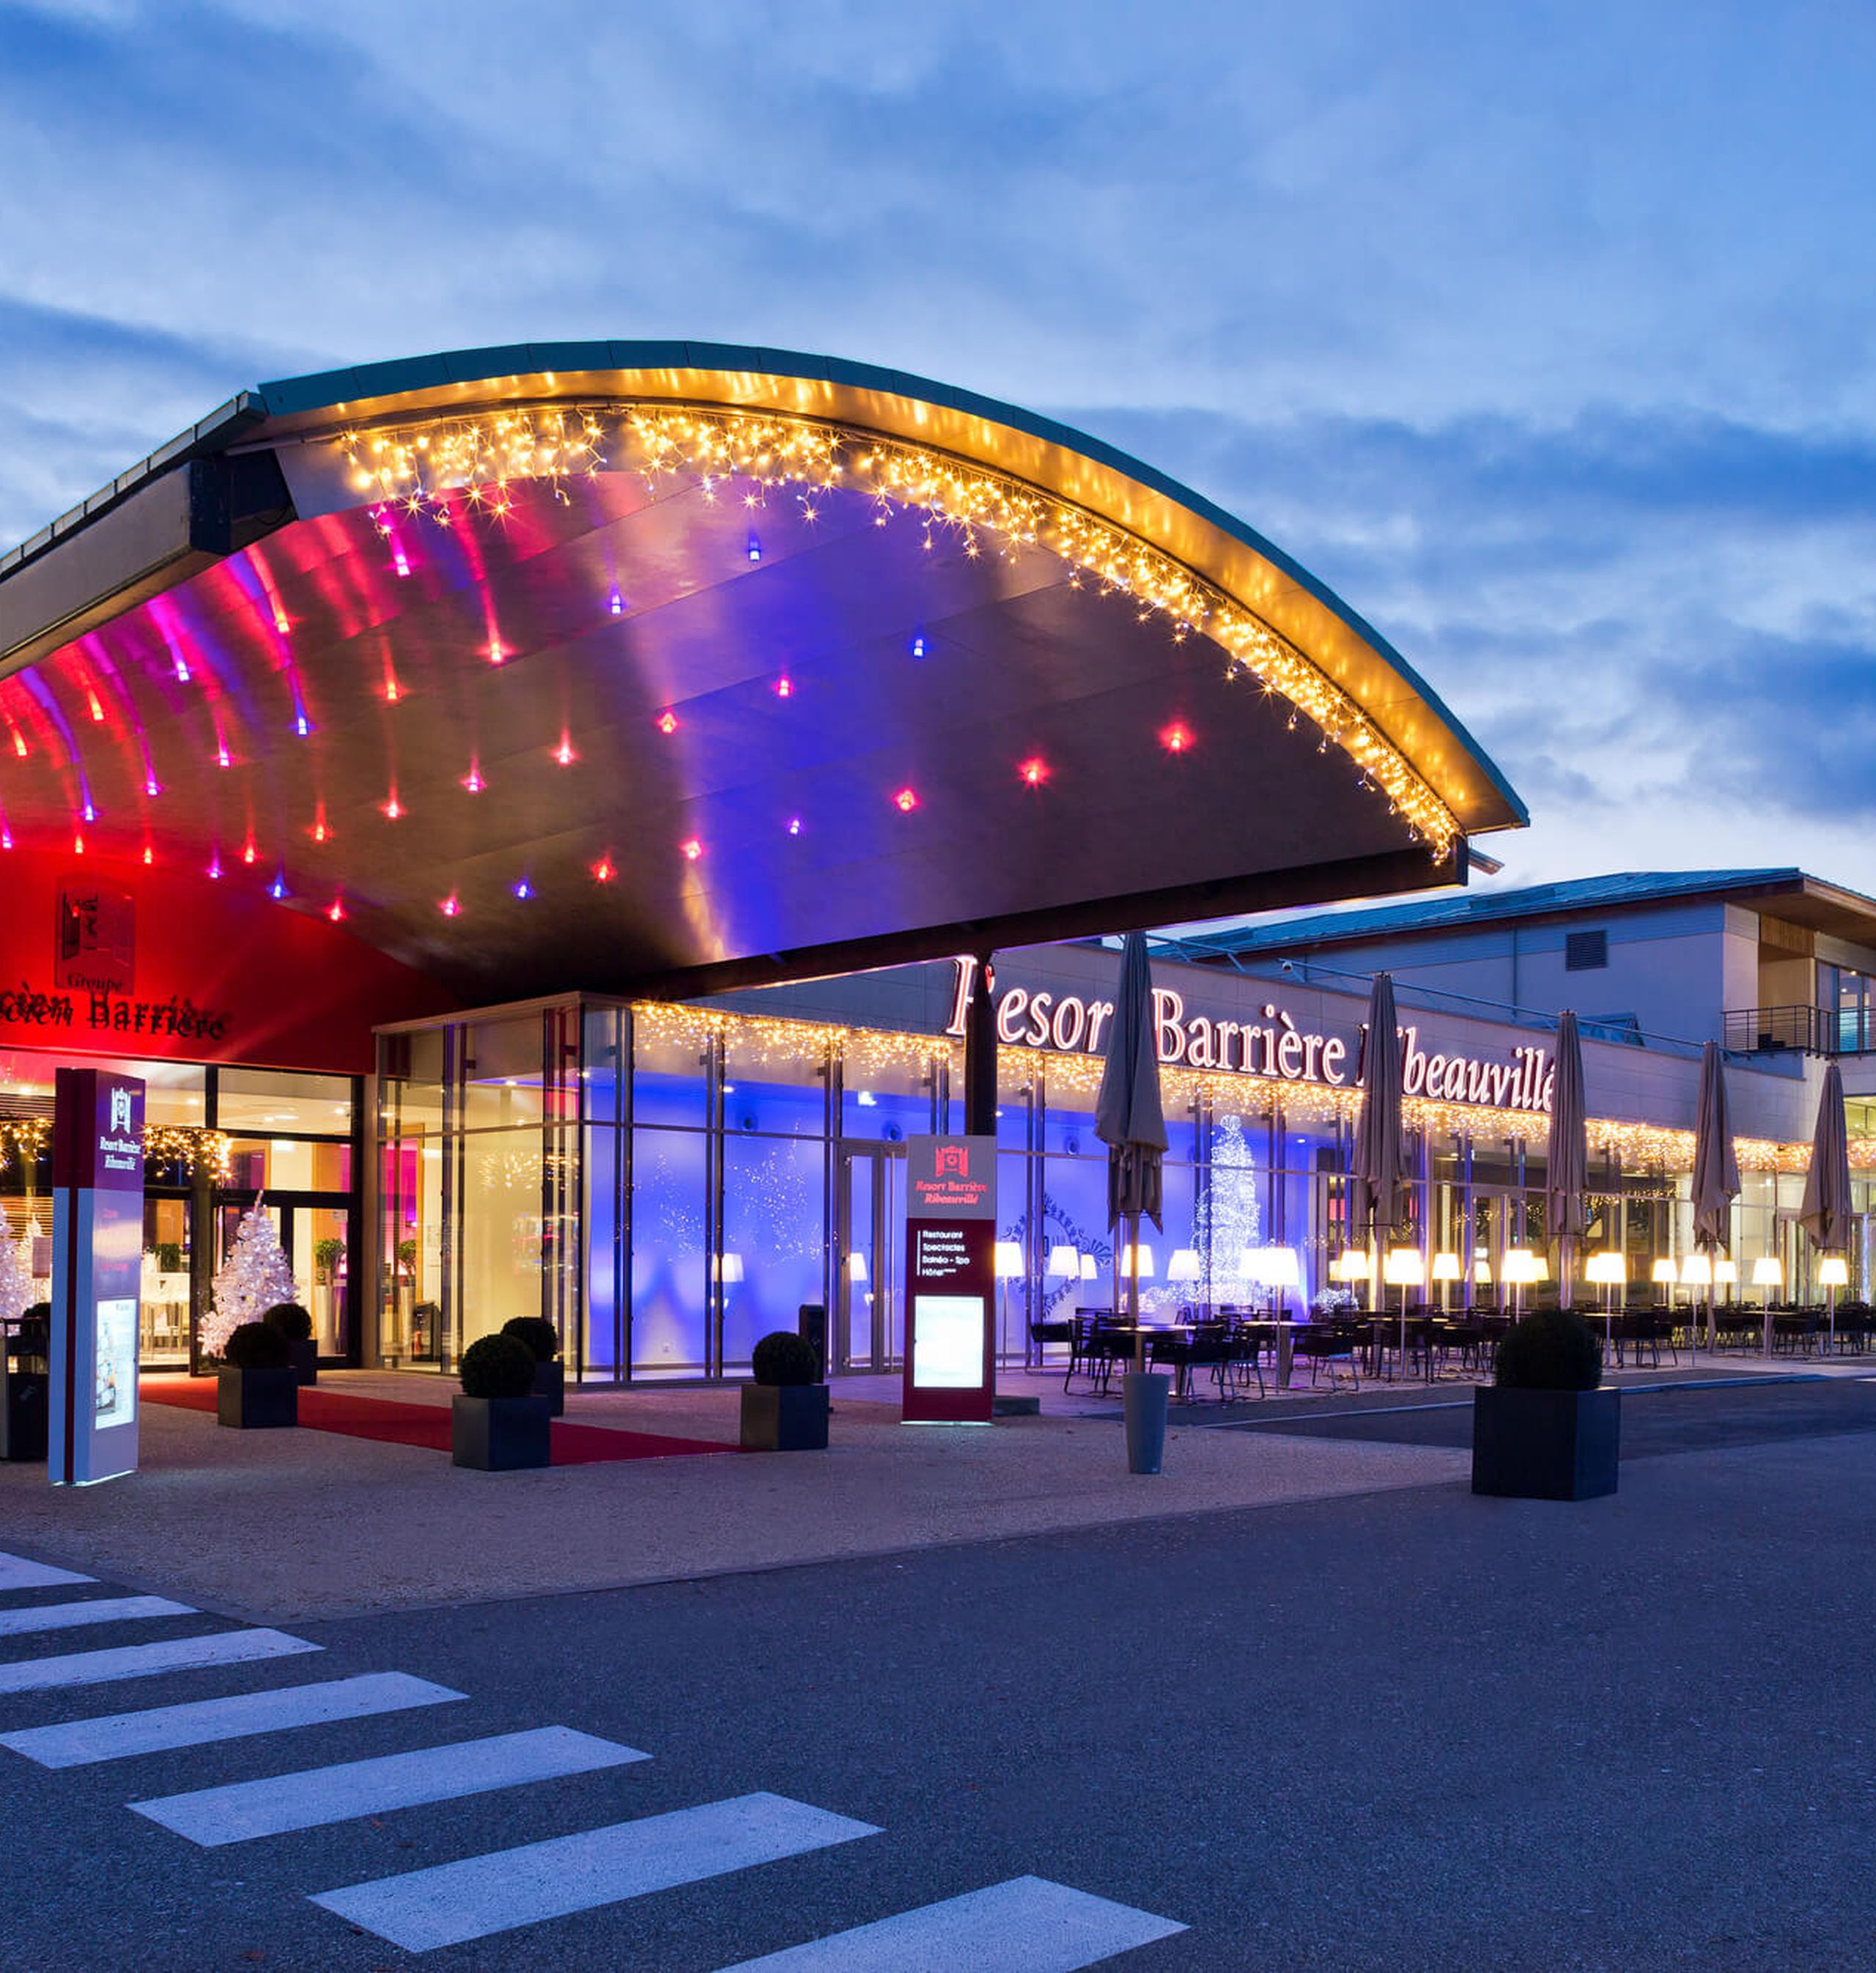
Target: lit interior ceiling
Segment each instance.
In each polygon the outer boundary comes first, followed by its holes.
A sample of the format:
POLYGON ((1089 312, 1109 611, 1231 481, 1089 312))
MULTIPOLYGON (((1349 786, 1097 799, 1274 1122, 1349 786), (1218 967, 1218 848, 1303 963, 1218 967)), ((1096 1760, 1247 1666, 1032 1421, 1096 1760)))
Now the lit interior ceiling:
POLYGON ((1476 745, 1386 645, 1273 548, 1136 464, 1018 413, 895 378, 781 358, 762 371, 631 364, 610 367, 467 379, 465 358, 267 387, 0 568, 0 803, 6 839, 185 866, 342 919, 356 935, 476 997, 714 985, 1454 880, 1468 833, 1521 823, 1523 810, 1476 745))

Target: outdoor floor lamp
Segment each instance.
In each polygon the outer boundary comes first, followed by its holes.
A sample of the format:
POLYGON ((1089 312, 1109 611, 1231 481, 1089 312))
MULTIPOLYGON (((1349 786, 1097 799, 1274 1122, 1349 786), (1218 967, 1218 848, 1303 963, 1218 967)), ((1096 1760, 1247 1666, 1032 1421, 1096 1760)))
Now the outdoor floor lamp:
POLYGON ((1783 1286, 1783 1271, 1781 1260, 1774 1256, 1762 1256, 1754 1260, 1752 1270, 1751 1283, 1763 1290, 1762 1301, 1769 1301, 1770 1291, 1783 1286))
POLYGON ((1618 1285, 1626 1286, 1626 1257, 1620 1252, 1606 1252, 1590 1255, 1585 1267, 1585 1281, 1603 1288, 1606 1313, 1613 1308, 1613 1289, 1618 1285))
POLYGON ((1443 1314, 1448 1310, 1450 1291, 1449 1284, 1462 1278, 1460 1256, 1456 1252, 1441 1251, 1432 1256, 1431 1279, 1440 1286, 1440 1304, 1443 1314))
POLYGON ((1542 1278, 1539 1258, 1531 1248, 1512 1248, 1505 1252, 1500 1270, 1502 1282, 1514 1289, 1515 1305, 1521 1314, 1523 1309, 1523 1290, 1542 1278))

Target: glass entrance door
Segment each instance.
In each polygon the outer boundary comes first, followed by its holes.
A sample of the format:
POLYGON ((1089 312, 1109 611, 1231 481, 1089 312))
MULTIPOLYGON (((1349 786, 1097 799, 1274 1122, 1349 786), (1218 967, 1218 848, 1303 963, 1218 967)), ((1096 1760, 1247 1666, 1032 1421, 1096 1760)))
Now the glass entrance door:
POLYGON ((837 1369, 851 1372, 884 1372, 897 1367, 902 1360, 904 1332, 904 1150, 896 1146, 867 1144, 842 1146, 839 1202, 838 1310, 833 1352, 837 1369))
MULTIPOLYGON (((295 1284, 295 1298, 311 1313, 321 1360, 345 1359, 351 1343, 351 1218, 348 1203, 310 1195, 269 1194, 264 1203, 295 1284)), ((217 1274, 232 1250, 240 1225, 252 1203, 234 1205, 224 1196, 217 1206, 217 1274)))

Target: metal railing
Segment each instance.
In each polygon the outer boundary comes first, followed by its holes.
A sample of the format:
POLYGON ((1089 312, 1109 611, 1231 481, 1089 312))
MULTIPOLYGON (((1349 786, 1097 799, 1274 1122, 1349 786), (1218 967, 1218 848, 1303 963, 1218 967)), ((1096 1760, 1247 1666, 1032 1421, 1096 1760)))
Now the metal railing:
POLYGON ((1860 1037, 1853 1032, 1845 1039, 1835 1013, 1806 1004, 1730 1010, 1724 1012, 1724 1045, 1728 1052, 1760 1053, 1793 1051, 1822 1055, 1858 1052, 1860 1037))

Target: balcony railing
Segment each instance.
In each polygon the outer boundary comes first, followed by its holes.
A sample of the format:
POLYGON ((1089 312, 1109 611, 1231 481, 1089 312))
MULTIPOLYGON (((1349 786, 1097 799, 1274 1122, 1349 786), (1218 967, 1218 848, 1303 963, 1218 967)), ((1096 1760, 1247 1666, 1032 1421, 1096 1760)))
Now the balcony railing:
POLYGON ((1854 1006, 1836 1010, 1802 1005, 1726 1011, 1724 1014, 1724 1045, 1729 1052, 1746 1053, 1789 1051, 1828 1055, 1861 1053, 1876 1050, 1876 1018, 1869 1009, 1854 1006))

